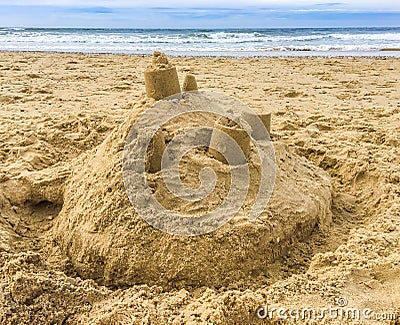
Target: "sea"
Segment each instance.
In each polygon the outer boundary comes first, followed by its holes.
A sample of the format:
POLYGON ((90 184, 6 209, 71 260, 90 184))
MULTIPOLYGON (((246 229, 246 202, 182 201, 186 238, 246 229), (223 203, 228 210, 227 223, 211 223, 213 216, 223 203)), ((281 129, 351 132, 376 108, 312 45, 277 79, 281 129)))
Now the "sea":
POLYGON ((258 29, 124 29, 102 28, 91 29, 83 28, 0 28, 0 51, 36 51, 59 52, 102 53, 112 53, 146 55, 156 51, 163 51, 169 55, 178 56, 244 57, 287 56, 385 56, 400 57, 400 27, 380 28, 280 28, 258 29))

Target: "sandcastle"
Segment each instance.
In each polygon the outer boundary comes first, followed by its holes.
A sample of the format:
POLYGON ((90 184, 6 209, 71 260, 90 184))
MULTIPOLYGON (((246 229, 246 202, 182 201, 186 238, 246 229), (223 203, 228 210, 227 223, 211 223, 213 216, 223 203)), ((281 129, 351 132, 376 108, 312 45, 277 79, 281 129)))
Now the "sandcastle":
MULTIPOLYGON (((128 199, 122 173, 124 147, 131 128, 142 112, 154 105, 156 100, 180 91, 176 71, 163 54, 157 52, 152 61, 158 65, 152 72, 149 68, 145 73, 147 97, 136 103, 129 118, 117 129, 113 131, 97 149, 82 157, 75 167, 64 194, 64 204, 52 230, 54 239, 69 258, 76 272, 83 278, 91 278, 101 284, 120 286, 139 284, 158 285, 177 288, 206 286, 213 287, 227 286, 234 281, 265 276, 271 263, 277 258, 285 254, 297 241, 307 238, 316 227, 323 229, 329 226, 331 219, 330 211, 332 187, 330 178, 325 172, 308 161, 289 151, 283 143, 274 142, 276 161, 276 177, 275 188, 268 205, 255 222, 249 220, 249 212, 260 187, 260 162, 251 139, 236 131, 231 133, 233 137, 244 141, 240 145, 244 152, 250 173, 251 180, 245 201, 234 218, 213 232, 196 236, 179 236, 159 231, 148 224, 137 212, 128 199)), ((186 185, 192 188, 199 186, 199 171, 206 166, 213 169, 217 177, 215 189, 207 199, 199 201, 185 201, 169 193, 164 183, 163 173, 160 169, 160 155, 166 144, 188 126, 201 124, 222 130, 238 128, 229 121, 220 120, 212 114, 200 114, 179 117, 164 125, 155 138, 148 152, 151 161, 146 165, 145 176, 160 204, 189 218, 213 209, 221 203, 229 190, 231 173, 230 166, 202 148, 188 152, 181 160, 181 177, 186 185)), ((189 76, 183 89, 195 89, 194 76, 189 76)), ((164 102, 167 108, 177 104, 167 98, 164 102)), ((252 138, 259 136, 258 130, 253 130, 252 138)), ((269 130, 270 119, 265 117, 266 126, 269 130)), ((220 141, 211 135, 210 141, 220 141)))
MULTIPOLYGON (((152 62, 147 68, 144 74, 145 78, 146 92, 147 97, 159 100, 181 92, 181 88, 179 82, 176 68, 170 64, 165 54, 161 52, 154 52, 152 62)), ((250 148, 250 138, 244 130, 225 118, 219 118, 215 123, 214 127, 222 131, 230 136, 238 143, 246 158, 249 158, 250 148)), ((151 143, 148 158, 147 171, 152 172, 158 172, 161 168, 161 163, 162 153, 165 149, 164 140, 161 133, 157 133, 157 135, 151 143)), ((215 159, 226 163, 226 159, 224 158, 224 154, 233 155, 232 148, 225 145, 220 133, 214 132, 211 137, 210 142, 210 146, 219 148, 219 150, 210 150, 215 159)), ((253 121, 258 118, 262 121, 267 131, 271 132, 271 113, 251 114, 247 112, 243 112, 243 117, 253 125, 253 121)), ((193 74, 187 74, 184 79, 182 92, 197 91, 198 87, 196 79, 193 74)), ((259 139, 263 131, 259 129, 254 129, 251 134, 255 139, 259 139)), ((234 164, 244 164, 243 159, 236 157, 234 164)))
MULTIPOLYGON (((181 92, 181 88, 179 82, 176 68, 170 64, 166 55, 161 52, 154 52, 152 59, 152 63, 148 66, 144 73, 147 97, 159 100, 181 92)), ((186 74, 182 89, 185 92, 198 90, 196 79, 193 74, 186 74)))

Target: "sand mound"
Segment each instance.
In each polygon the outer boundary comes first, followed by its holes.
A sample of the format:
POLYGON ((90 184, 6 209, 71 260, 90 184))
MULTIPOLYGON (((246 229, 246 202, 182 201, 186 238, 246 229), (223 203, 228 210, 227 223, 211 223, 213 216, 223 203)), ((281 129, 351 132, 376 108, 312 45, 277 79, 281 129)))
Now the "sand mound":
MULTIPOLYGON (((214 287, 225 286, 234 281, 263 276, 268 268, 268 264, 283 253, 298 240, 306 238, 316 226, 325 227, 331 222, 331 184, 329 176, 306 160, 292 153, 282 143, 274 142, 277 165, 277 176, 275 189, 267 208, 257 221, 253 222, 248 221, 249 205, 258 189, 258 182, 252 182, 246 200, 237 216, 221 228, 209 234, 192 237, 184 237, 166 234, 151 227, 137 214, 128 199, 122 177, 122 165, 123 151, 128 132, 140 113, 155 102, 144 99, 136 105, 129 118, 94 151, 84 156, 74 169, 73 174, 66 187, 63 208, 53 229, 55 239, 71 261, 74 267, 82 277, 93 279, 103 284, 120 286, 142 283, 176 287, 208 285, 214 287)), ((229 177, 229 168, 200 149, 189 152, 181 162, 181 177, 188 186, 195 188, 198 184, 198 170, 205 166, 212 167, 220 181, 214 192, 215 196, 208 199, 208 207, 196 202, 184 204, 165 194, 161 173, 148 174, 148 182, 153 186, 155 194, 165 207, 191 215, 214 208, 226 194, 226 181, 229 177)), ((163 130, 163 137, 168 140, 185 127, 185 121, 179 119, 171 121, 163 130)), ((252 150, 249 167, 253 179, 258 179, 260 166, 252 150)), ((215 117, 202 114, 196 119, 207 125, 214 125, 215 117)))

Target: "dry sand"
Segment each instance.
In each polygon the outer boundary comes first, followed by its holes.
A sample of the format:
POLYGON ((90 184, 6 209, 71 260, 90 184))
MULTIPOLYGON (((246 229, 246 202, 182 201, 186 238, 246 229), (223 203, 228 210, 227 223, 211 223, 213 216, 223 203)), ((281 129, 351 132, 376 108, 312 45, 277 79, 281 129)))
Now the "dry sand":
MULTIPOLYGON (((363 309, 368 307, 376 313, 400 313, 400 81, 400 59, 345 58, 235 59, 174 58, 181 84, 187 71, 195 75, 199 88, 223 92, 236 97, 255 110, 261 112, 273 111, 272 136, 279 152, 284 152, 309 165, 318 174, 330 176, 332 187, 332 223, 327 227, 319 227, 315 220, 312 228, 298 236, 291 234, 285 237, 293 240, 275 261, 268 260, 261 273, 250 276, 224 258, 217 272, 231 270, 232 279, 219 285, 215 278, 193 274, 193 282, 187 280, 191 273, 175 280, 168 272, 164 278, 158 274, 127 278, 109 267, 115 265, 84 249, 70 249, 68 237, 79 229, 84 234, 93 234, 93 252, 100 251, 111 237, 124 235, 120 226, 114 234, 104 230, 109 225, 100 224, 79 228, 79 216, 93 216, 100 210, 106 215, 129 209, 123 188, 118 188, 119 165, 112 162, 117 137, 135 110, 150 102, 143 100, 144 87, 143 72, 152 59, 132 56, 18 53, 0 53, 0 139, 0 234, 1 300, 0 324, 254 324, 271 322, 257 319, 256 309, 264 305, 287 308, 326 308, 335 304, 335 298, 346 297, 349 307, 363 309), (100 180, 107 174, 115 187, 103 186, 103 196, 94 197, 100 180), (96 164, 96 155, 110 155, 109 165, 96 164), (83 261, 94 269, 80 268, 77 261, 83 261)), ((135 272, 153 268, 142 258, 131 268, 135 272)), ((332 320, 326 317, 318 323, 333 324, 332 320)), ((198 268, 198 273, 213 274, 205 268, 198 268)), ((151 239, 166 242, 152 232, 151 239)), ((239 250, 245 260, 246 250, 239 250)), ((352 323, 374 323, 361 320, 352 323)), ((339 319, 336 324, 346 323, 339 319)))

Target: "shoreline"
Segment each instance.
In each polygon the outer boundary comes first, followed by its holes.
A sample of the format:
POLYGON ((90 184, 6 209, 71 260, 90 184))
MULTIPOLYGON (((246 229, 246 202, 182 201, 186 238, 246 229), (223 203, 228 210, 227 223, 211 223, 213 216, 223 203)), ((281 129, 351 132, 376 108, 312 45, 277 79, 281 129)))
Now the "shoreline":
MULTIPOLYGON (((272 58, 354 58, 364 58, 371 59, 375 58, 386 59, 384 58, 396 59, 400 59, 400 49, 382 49, 375 52, 329 52, 301 51, 278 51, 264 52, 260 55, 258 52, 242 52, 238 55, 232 53, 232 54, 208 52, 199 52, 197 54, 182 52, 165 52, 169 57, 182 58, 205 58, 216 59, 220 58, 233 59, 272 58)), ((25 50, 21 50, 17 51, 13 50, 6 50, 0 49, 0 53, 9 53, 52 54, 90 55, 107 55, 124 56, 144 57, 151 56, 153 52, 143 53, 113 52, 95 52, 83 51, 79 52, 73 51, 25 50)), ((154 51, 158 51, 160 49, 154 49, 154 51)))

